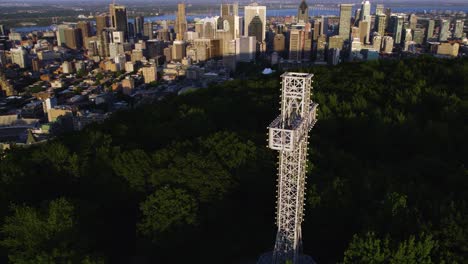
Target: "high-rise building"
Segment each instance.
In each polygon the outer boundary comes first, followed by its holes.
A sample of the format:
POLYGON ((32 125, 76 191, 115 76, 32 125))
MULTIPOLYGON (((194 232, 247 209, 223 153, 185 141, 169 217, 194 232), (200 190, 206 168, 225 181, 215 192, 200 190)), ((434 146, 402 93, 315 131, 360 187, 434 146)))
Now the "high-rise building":
POLYGON ((128 22, 126 8, 125 6, 113 4, 110 4, 109 8, 111 19, 111 25, 116 31, 120 31, 124 32, 125 39, 126 38, 128 38, 128 22))
POLYGON ((61 66, 62 70, 63 73, 68 74, 73 73, 74 71, 72 63, 68 61, 64 61, 61 66))
POLYGON ((382 40, 382 52, 390 54, 393 50, 394 42, 393 38, 390 36, 384 36, 382 40))
POLYGON ((378 35, 374 36, 372 44, 373 48, 374 49, 378 51, 380 51, 382 46, 382 36, 378 35))
POLYGON ((104 29, 110 26, 109 21, 109 16, 105 15, 98 15, 100 16, 96 16, 96 35, 99 36, 104 29))
POLYGON ((375 26, 374 31, 379 33, 379 35, 383 37, 385 35, 386 23, 387 18, 385 14, 377 14, 375 20, 375 26))
POLYGON ((413 40, 415 43, 420 45, 424 43, 424 39, 425 33, 424 29, 420 28, 415 28, 413 32, 413 40))
POLYGON ((449 39, 450 27, 450 21, 448 20, 442 19, 440 22, 440 28, 439 37, 439 41, 447 41, 448 37, 449 39))
MULTIPOLYGON (((249 29, 250 25, 256 16, 258 16, 258 18, 261 22, 262 26, 262 31, 261 38, 256 40, 258 41, 256 42, 261 42, 265 40, 266 34, 266 6, 260 6, 256 3, 255 3, 245 6, 244 17, 245 15, 244 26, 244 35, 248 37, 249 29)), ((253 22, 258 24, 258 20, 257 22, 253 22)))
POLYGON ((98 48, 98 37, 94 36, 95 37, 88 38, 87 42, 86 40, 86 45, 87 53, 89 57, 98 56, 99 53, 98 48))
POLYGON ((313 40, 315 41, 317 40, 319 36, 323 34, 322 27, 321 28, 322 20, 320 19, 314 19, 313 28, 313 40))
POLYGON ((365 0, 362 2, 359 22, 368 22, 363 24, 359 23, 357 24, 360 28, 361 34, 363 36, 365 36, 365 40, 360 42, 365 43, 369 43, 370 41, 370 32, 371 22, 372 18, 370 14, 371 12, 371 5, 369 1, 365 0))
POLYGON ((312 47, 312 35, 310 31, 305 28, 299 28, 290 30, 289 53, 289 60, 296 61, 309 61, 311 57, 312 47))
POLYGON ((65 29, 71 28, 67 25, 58 25, 56 33, 57 43, 58 46, 61 46, 65 44, 65 29))
POLYGON ((153 39, 154 36, 153 31, 153 23, 149 21, 150 22, 145 22, 143 26, 143 36, 148 37, 148 39, 153 39))
POLYGON ((252 36, 256 37, 256 40, 261 40, 265 31, 265 26, 262 21, 260 17, 257 15, 253 17, 253 18, 249 24, 248 28, 248 32, 247 36, 252 36))
POLYGON ((390 30, 390 21, 392 13, 391 8, 385 8, 384 14, 385 14, 387 18, 386 21, 386 32, 389 32, 390 30))
POLYGON ((77 28, 67 28, 64 30, 65 36, 65 44, 67 48, 74 49, 80 49, 82 46, 83 41, 82 38, 81 29, 77 28))
POLYGON ((175 41, 173 42, 172 51, 172 60, 179 61, 181 61, 186 55, 186 46, 184 41, 175 41))
POLYGON ((159 56, 163 56, 163 52, 165 47, 164 41, 158 40, 150 40, 146 42, 147 58, 150 59, 155 59, 159 56))
POLYGON ((300 6, 299 4, 298 13, 298 22, 301 23, 308 23, 309 21, 309 10, 308 6, 306 2, 306 0, 302 0, 300 6))
POLYGON ((247 37, 241 37, 236 39, 235 41, 235 45, 236 61, 249 62, 253 61, 255 58, 257 47, 256 49, 257 41, 255 36, 249 36, 247 37))
POLYGON ((182 41, 185 33, 187 30, 186 10, 186 8, 185 3, 179 3, 178 6, 178 10, 176 16, 175 26, 176 38, 177 40, 182 41))
POLYGON ((239 10, 238 3, 230 4, 226 4, 222 3, 220 9, 220 15, 221 17, 230 16, 237 16, 239 15, 238 8, 239 10))
POLYGON ((195 60, 198 61, 205 61, 210 59, 219 57, 221 53, 220 52, 220 40, 208 39, 195 39, 193 43, 193 48, 194 48, 196 52, 196 56, 195 60))
POLYGON ((6 27, 4 25, 0 24, 0 36, 5 36, 6 34, 6 27))
POLYGON ((122 44, 126 41, 125 40, 124 32, 120 31, 113 31, 112 34, 112 43, 117 43, 122 44))
POLYGON ((138 16, 136 17, 135 18, 134 24, 135 30, 135 34, 137 37, 141 37, 143 35, 144 25, 144 17, 142 16, 138 16))
POLYGON ((404 31, 404 36, 403 34, 404 40, 405 42, 412 41, 413 41, 413 30, 409 28, 406 28, 404 31))
POLYGON ((33 58, 32 61, 32 68, 34 72, 39 72, 40 68, 40 60, 37 58, 33 58))
POLYGON ((424 35, 425 35, 425 39, 424 41, 426 42, 434 38, 434 34, 435 22, 433 19, 420 19, 419 22, 421 25, 425 30, 424 35))
POLYGON ((427 32, 426 35, 427 39, 432 39, 434 36, 435 20, 431 19, 428 22, 427 28, 427 32))
POLYGON ((153 64, 151 65, 145 66, 141 68, 142 74, 144 78, 144 82, 147 84, 152 82, 157 81, 157 69, 155 64, 153 64))
POLYGON ((366 44, 369 43, 370 34, 368 29, 369 27, 370 22, 365 20, 363 20, 359 22, 359 37, 360 41, 362 44, 366 44))
POLYGON ((454 38, 459 38, 457 39, 463 38, 464 26, 464 20, 456 20, 455 25, 454 34, 454 38))
POLYGON ((390 31, 394 40, 394 44, 401 44, 403 26, 404 20, 403 16, 397 15, 392 15, 390 19, 390 23, 389 28, 390 26, 390 31))
POLYGON ((340 60, 340 49, 334 48, 330 49, 328 49, 328 53, 327 61, 329 65, 335 65, 339 64, 340 60))
POLYGON ((87 38, 91 37, 91 26, 90 22, 86 21, 79 21, 77 24, 77 29, 78 27, 81 31, 81 38, 83 42, 82 44, 84 44, 86 42, 87 38))
POLYGON ((315 44, 314 51, 314 56, 316 61, 319 62, 324 62, 325 60, 326 47, 327 43, 326 42, 326 35, 322 34, 323 35, 320 35, 315 44))
POLYGON ((128 38, 134 38, 135 36, 135 28, 134 23, 130 22, 129 21, 127 26, 128 30, 128 38))
POLYGON ((107 57, 110 55, 109 46, 111 39, 112 31, 109 29, 104 29, 98 36, 98 47, 99 55, 102 57, 107 57))
POLYGON ((123 44, 119 43, 109 43, 109 58, 112 59, 113 59, 118 56, 124 54, 124 51, 123 44))
POLYGON ((342 37, 337 35, 335 36, 333 36, 329 37, 328 45, 328 49, 337 49, 342 50, 343 48, 344 42, 342 37))
POLYGON ((410 28, 410 29, 414 29, 412 30, 416 29, 418 22, 418 18, 416 14, 412 13, 409 18, 410 28))
POLYGON ((28 52, 22 47, 17 47, 19 48, 14 48, 10 49, 12 63, 19 65, 20 68, 26 68, 28 65, 28 59, 27 61, 28 52))
POLYGON ((384 14, 384 5, 382 4, 377 4, 376 9, 376 10, 375 14, 377 15, 384 14))
POLYGON ((345 41, 349 40, 350 36, 351 20, 351 16, 352 12, 353 4, 341 4, 340 7, 340 19, 339 30, 339 34, 343 39, 345 41))
POLYGON ((286 42, 285 35, 283 34, 276 34, 273 41, 273 50, 279 54, 279 56, 284 56, 284 53, 286 49, 286 42))
POLYGON ((361 5, 361 10, 359 20, 362 21, 370 21, 371 17, 370 18, 371 5, 369 1, 368 0, 364 0, 361 5))

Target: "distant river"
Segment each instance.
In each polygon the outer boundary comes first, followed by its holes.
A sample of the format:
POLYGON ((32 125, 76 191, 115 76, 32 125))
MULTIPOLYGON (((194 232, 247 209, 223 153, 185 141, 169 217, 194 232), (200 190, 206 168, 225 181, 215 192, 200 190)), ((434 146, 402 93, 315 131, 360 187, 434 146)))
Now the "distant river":
MULTIPOLYGON (((468 4, 461 6, 428 5, 415 7, 409 7, 389 6, 394 13, 409 13, 414 12, 418 13, 436 11, 444 11, 449 10, 453 12, 458 12, 462 11, 468 14, 468 4)), ((297 15, 297 9, 274 9, 270 10, 267 10, 267 16, 290 16, 297 15)), ((331 15, 338 16, 339 14, 338 9, 332 10, 322 10, 311 8, 310 12, 311 16, 331 15)), ((14 28, 16 32, 23 32, 25 33, 35 31, 47 31, 53 29, 50 27, 43 27, 33 26, 31 27, 22 27, 14 28)), ((175 20, 175 14, 168 14, 166 15, 157 16, 149 17, 145 17, 145 21, 175 20)), ((219 14, 215 13, 211 14, 207 13, 208 14, 188 15, 186 20, 192 21, 196 18, 202 18, 214 16, 219 14)), ((241 10, 240 14, 242 17, 243 13, 241 10)), ((133 19, 129 19, 130 22, 133 22, 133 19)), ((357 8, 357 5, 354 6, 357 8)), ((374 7, 375 10, 375 4, 374 7)))

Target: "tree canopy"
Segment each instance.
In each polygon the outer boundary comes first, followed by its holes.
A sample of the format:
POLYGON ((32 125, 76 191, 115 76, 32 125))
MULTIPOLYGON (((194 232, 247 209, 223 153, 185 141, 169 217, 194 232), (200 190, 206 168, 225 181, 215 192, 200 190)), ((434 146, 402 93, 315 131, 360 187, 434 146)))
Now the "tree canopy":
MULTIPOLYGON (((185 263, 189 262, 232 263, 255 260, 261 253, 272 250, 276 231, 274 220, 277 167, 277 153, 266 147, 266 127, 278 114, 280 87, 279 72, 272 75, 233 80, 179 96, 169 96, 156 103, 118 112, 101 124, 90 125, 82 131, 63 135, 45 144, 22 148, 15 147, 0 154, 0 263, 130 263, 137 261, 151 263, 185 263)), ((320 263, 466 263, 468 259, 468 82, 468 59, 447 60, 422 57, 403 61, 388 60, 299 69, 315 74, 313 100, 319 103, 319 122, 311 132, 305 221, 303 225, 304 251, 320 263)))

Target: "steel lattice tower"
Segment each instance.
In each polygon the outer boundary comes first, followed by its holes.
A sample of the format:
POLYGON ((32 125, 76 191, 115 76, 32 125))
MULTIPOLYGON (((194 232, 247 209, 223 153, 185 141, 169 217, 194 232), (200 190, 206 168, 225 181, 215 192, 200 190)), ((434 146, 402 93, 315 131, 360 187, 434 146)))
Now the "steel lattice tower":
POLYGON ((272 253, 267 253, 260 258, 259 263, 285 264, 288 260, 295 264, 313 263, 313 259, 302 254, 302 243, 301 224, 303 220, 304 198, 306 179, 306 169, 308 142, 308 134, 315 124, 318 104, 311 101, 313 74, 299 73, 286 73, 282 75, 281 114, 269 125, 269 148, 279 151, 279 168, 278 179, 276 224, 278 228, 274 250, 272 253))

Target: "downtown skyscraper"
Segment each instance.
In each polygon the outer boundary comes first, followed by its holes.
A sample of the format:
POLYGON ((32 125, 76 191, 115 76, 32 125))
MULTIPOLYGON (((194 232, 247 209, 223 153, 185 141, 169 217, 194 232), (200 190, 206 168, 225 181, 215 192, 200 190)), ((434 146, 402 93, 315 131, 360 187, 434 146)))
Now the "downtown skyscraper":
POLYGON ((340 19, 339 30, 339 34, 343 39, 345 41, 349 40, 350 36, 350 33, 351 21, 353 4, 341 4, 340 7, 340 19))
POLYGON ((186 7, 184 3, 179 3, 178 6, 178 10, 176 15, 175 28, 176 36, 177 40, 181 41, 184 39, 184 35, 187 30, 186 10, 186 7))
POLYGON ((126 38, 128 38, 128 22, 126 8, 125 6, 113 4, 109 4, 109 11, 111 19, 111 27, 113 27, 116 31, 120 31, 124 32, 125 39, 126 38))

